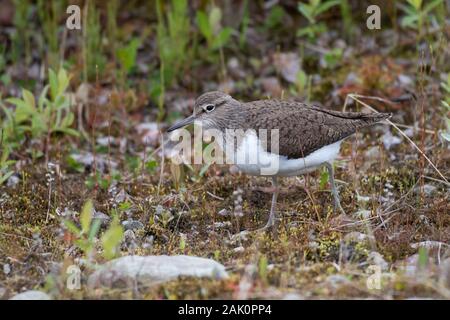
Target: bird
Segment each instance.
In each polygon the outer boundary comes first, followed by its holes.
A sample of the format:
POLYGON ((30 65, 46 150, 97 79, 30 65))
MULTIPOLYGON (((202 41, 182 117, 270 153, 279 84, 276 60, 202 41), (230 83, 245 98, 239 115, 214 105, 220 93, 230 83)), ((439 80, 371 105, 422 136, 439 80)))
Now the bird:
POLYGON ((241 102, 228 94, 220 91, 211 91, 200 95, 195 102, 192 115, 167 128, 168 133, 194 123, 200 125, 203 130, 209 130, 213 129, 224 134, 224 140, 233 141, 233 153, 232 157, 240 171, 245 174, 259 176, 267 176, 271 178, 273 194, 268 222, 261 229, 265 230, 274 226, 277 219, 276 206, 279 191, 277 178, 302 175, 325 166, 327 170, 334 202, 334 210, 340 210, 345 217, 336 186, 334 176, 333 162, 339 154, 341 143, 358 130, 392 117, 392 113, 384 113, 340 112, 319 107, 313 104, 287 100, 267 99, 248 102, 241 102), (268 162, 276 160, 276 170, 264 170, 268 162), (257 155, 257 160, 250 163, 246 161, 236 161, 239 157, 247 159, 253 155, 257 155), (240 129, 241 136, 236 140, 226 132, 232 132, 240 129), (278 135, 261 134, 264 130, 272 132, 276 131, 278 135))

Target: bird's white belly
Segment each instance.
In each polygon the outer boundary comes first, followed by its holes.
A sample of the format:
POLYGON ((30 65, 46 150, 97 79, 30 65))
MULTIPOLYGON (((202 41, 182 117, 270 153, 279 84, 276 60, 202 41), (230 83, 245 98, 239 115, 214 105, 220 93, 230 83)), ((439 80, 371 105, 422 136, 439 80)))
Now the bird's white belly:
MULTIPOLYGON (((243 138, 234 155, 233 161, 241 171, 247 174, 261 176, 261 175, 272 176, 292 176, 299 175, 316 170, 319 167, 326 162, 332 162, 338 156, 342 140, 323 147, 313 152, 304 158, 292 159, 265 151, 255 133, 248 134, 243 138)), ((229 154, 227 154, 227 158, 230 159, 229 154)))

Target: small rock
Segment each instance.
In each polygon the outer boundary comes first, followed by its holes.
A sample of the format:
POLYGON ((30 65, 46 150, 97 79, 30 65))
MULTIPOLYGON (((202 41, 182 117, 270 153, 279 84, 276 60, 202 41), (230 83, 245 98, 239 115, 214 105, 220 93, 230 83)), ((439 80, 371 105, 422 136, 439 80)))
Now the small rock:
POLYGON ((142 229, 144 228, 144 224, 139 221, 130 219, 122 222, 122 226, 123 226, 125 230, 135 230, 142 229))
POLYGON ((100 221, 102 227, 103 225, 103 227, 107 226, 111 219, 111 217, 110 217, 104 213, 99 211, 94 210, 93 219, 96 220, 96 219, 100 221))
POLYGON ((223 209, 218 212, 218 215, 223 216, 229 216, 230 214, 228 210, 224 208, 225 209, 223 209))
MULTIPOLYGON (((441 262, 441 263, 439 266, 439 282, 445 287, 450 287, 450 258, 448 258, 441 262)), ((1 295, 0 293, 0 297, 1 299, 1 295)))
POLYGON ((355 218, 362 219, 366 219, 370 218, 371 214, 371 211, 369 210, 361 209, 359 210, 353 214, 355 218))
POLYGON ((231 225, 232 225, 230 221, 227 221, 223 222, 215 222, 214 224, 214 228, 220 229, 223 228, 231 227, 231 225))
POLYGON ((369 202, 371 198, 369 197, 371 196, 362 196, 358 194, 357 195, 357 201, 360 202, 369 202))
POLYGON ((348 242, 352 241, 357 242, 362 242, 370 240, 374 240, 374 237, 358 232, 354 231, 356 232, 351 232, 345 235, 344 237, 344 241, 348 242))
POLYGON ((4 299, 7 291, 4 287, 0 287, 0 300, 4 299))
POLYGON ((121 190, 114 195, 113 200, 115 203, 119 204, 124 202, 130 199, 130 195, 122 188, 121 190))
MULTIPOLYGON (((428 184, 424 184, 426 185, 423 185, 423 191, 426 196, 432 196, 435 192, 437 189, 437 187, 433 185, 428 184)), ((420 187, 416 187, 416 192, 419 193, 420 191, 420 187)))
POLYGON ((152 285, 157 284, 175 279, 181 276, 200 277, 206 277, 219 279, 223 279, 228 277, 225 267, 219 263, 213 260, 199 257, 182 255, 172 256, 163 255, 161 256, 127 256, 115 259, 107 263, 89 277, 88 282, 88 287, 93 288, 103 286, 113 287, 131 283, 139 283, 147 285, 152 285))
POLYGON ((246 75, 239 63, 239 60, 235 57, 233 57, 228 60, 227 66, 232 76, 238 78, 244 78, 246 75))
POLYGON ((234 248, 232 251, 235 253, 241 253, 245 251, 245 248, 242 246, 241 246, 234 248))
POLYGON ((345 276, 336 274, 337 275, 331 275, 326 278, 326 283, 328 283, 332 287, 335 289, 343 285, 349 284, 350 282, 350 280, 346 277, 345 276))
POLYGON ((247 241, 248 239, 249 231, 245 230, 231 236, 230 243, 232 244, 236 243, 240 243, 242 241, 247 241))
POLYGON ((392 135, 392 134, 389 130, 382 136, 382 140, 384 145, 387 150, 390 150, 392 147, 397 145, 401 143, 402 141, 402 139, 400 137, 392 135))
POLYGON ((12 300, 51 300, 50 296, 45 293, 41 291, 34 290, 30 290, 18 294, 9 299, 12 300))
POLYGON ((296 83, 298 74, 300 70, 300 59, 297 53, 276 53, 274 56, 274 63, 275 67, 285 80, 291 83, 296 83))
POLYGON ((404 86, 408 86, 412 84, 413 84, 413 79, 410 77, 406 75, 402 74, 400 74, 399 76, 398 74, 398 79, 401 85, 404 86))
POLYGON ((18 176, 13 174, 13 175, 8 178, 7 183, 7 187, 12 188, 13 188, 18 184, 20 180, 18 176))
POLYGON ((107 156, 98 154, 94 157, 95 156, 91 153, 88 152, 77 154, 71 154, 70 157, 75 161, 78 163, 83 165, 87 168, 91 168, 95 165, 96 169, 101 172, 103 172, 108 168, 114 169, 118 166, 117 162, 114 161, 108 158, 107 156))
POLYGON ((11 270, 10 264, 7 263, 3 265, 3 271, 5 275, 6 275, 10 274, 11 270))
POLYGON ((371 251, 368 256, 368 260, 369 264, 374 264, 378 266, 384 271, 385 271, 388 269, 389 265, 385 260, 383 256, 379 253, 375 251, 371 251))
POLYGON ((159 143, 160 137, 160 129, 158 123, 154 122, 151 122, 147 123, 142 123, 136 126, 136 130, 138 134, 140 137, 141 141, 144 145, 155 146, 159 143))
POLYGON ((261 84, 263 88, 265 94, 269 96, 274 98, 278 98, 281 96, 283 89, 277 77, 268 77, 261 80, 261 84))
POLYGON ((423 242, 414 243, 410 244, 411 248, 416 249, 420 249, 418 248, 423 247, 427 249, 434 249, 445 248, 449 246, 448 244, 442 242, 436 241, 421 241, 423 242))
POLYGON ((145 249, 148 249, 153 247, 154 237, 153 235, 146 237, 143 244, 142 243, 142 247, 145 249))
POLYGON ((135 233, 131 230, 126 230, 123 235, 123 246, 130 250, 135 250, 138 246, 136 242, 136 238, 135 233))
POLYGON ((308 243, 308 247, 313 250, 314 250, 319 248, 319 243, 315 241, 311 241, 308 243))
POLYGON ((299 294, 295 293, 290 293, 286 294, 283 298, 283 300, 304 300, 304 297, 299 294))

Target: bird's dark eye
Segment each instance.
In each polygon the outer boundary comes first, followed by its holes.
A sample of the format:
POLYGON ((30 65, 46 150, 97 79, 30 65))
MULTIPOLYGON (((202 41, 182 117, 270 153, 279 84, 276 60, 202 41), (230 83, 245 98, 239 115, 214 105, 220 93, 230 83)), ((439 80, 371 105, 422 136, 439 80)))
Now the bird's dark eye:
POLYGON ((210 105, 206 105, 204 108, 205 111, 208 112, 212 112, 215 108, 216 107, 212 104, 208 104, 210 105))

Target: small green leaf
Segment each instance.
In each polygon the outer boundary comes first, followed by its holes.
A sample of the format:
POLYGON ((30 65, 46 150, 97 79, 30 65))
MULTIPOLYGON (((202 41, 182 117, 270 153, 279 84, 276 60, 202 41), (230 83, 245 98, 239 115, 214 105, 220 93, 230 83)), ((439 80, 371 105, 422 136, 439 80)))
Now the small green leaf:
POLYGON ((418 11, 419 11, 422 5, 422 0, 407 0, 408 3, 418 11))
POLYGON ((80 215, 80 221, 83 234, 87 234, 90 228, 90 224, 92 219, 93 211, 93 204, 91 200, 88 200, 84 205, 82 211, 80 215))
POLYGON ((64 220, 64 224, 69 231, 73 234, 80 237, 81 231, 72 221, 68 220, 64 220))
POLYGON ((401 26, 404 27, 417 28, 416 22, 418 21, 419 16, 415 15, 413 16, 408 16, 404 17, 401 21, 401 26))
POLYGON ((266 281, 267 277, 268 265, 268 261, 266 256, 264 255, 260 257, 259 262, 259 275, 263 281, 266 281))
POLYGON ((118 223, 118 221, 113 221, 113 222, 110 227, 103 235, 101 239, 102 244, 103 248, 103 254, 106 259, 112 259, 116 255, 117 247, 121 242, 123 237, 123 228, 118 223))
POLYGON ((329 180, 329 174, 327 170, 325 169, 326 170, 322 170, 320 177, 320 188, 321 190, 325 189, 326 186, 329 180))
POLYGON ((49 75, 50 91, 52 99, 55 100, 58 94, 58 82, 57 77, 55 73, 52 69, 49 69, 49 75))
POLYGON ((136 64, 137 51, 140 45, 140 43, 139 39, 135 38, 134 37, 125 47, 117 49, 117 56, 120 62, 120 63, 126 74, 128 74, 136 64))
POLYGON ((421 246, 419 249, 418 254, 419 255, 418 260, 418 266, 419 268, 423 269, 427 266, 428 262, 428 251, 426 247, 421 246))
POLYGON ((207 16, 205 12, 202 11, 198 11, 196 17, 197 24, 202 34, 209 42, 212 37, 212 35, 213 35, 211 26, 209 25, 209 21, 207 16))
POLYGON ((69 84, 70 78, 69 78, 65 69, 61 68, 58 73, 58 90, 57 95, 60 95, 64 93, 64 92, 67 88, 69 84))
POLYGON ((49 85, 46 85, 43 89, 39 97, 38 102, 38 108, 41 113, 44 108, 44 106, 48 101, 47 96, 49 88, 49 85))
POLYGON ((435 0, 427 4, 424 8, 422 13, 424 14, 428 14, 438 6, 442 4, 443 2, 443 0, 435 0))
POLYGON ((53 131, 56 132, 60 132, 77 137, 81 136, 80 135, 80 134, 77 130, 70 128, 57 128, 53 131))
POLYGON ((155 160, 150 160, 146 162, 145 166, 147 170, 150 174, 154 173, 154 172, 158 165, 158 162, 155 160))
POLYGON ((0 173, 0 185, 1 185, 13 174, 15 173, 13 171, 9 171, 7 172, 3 175, 1 174, 1 170, 0 173))
POLYGON ((327 1, 322 4, 317 8, 315 13, 316 15, 316 16, 327 11, 332 7, 340 4, 341 1, 339 0, 330 0, 332 1, 327 1))
POLYGON ((217 32, 220 28, 220 22, 222 17, 222 13, 220 8, 216 7, 213 7, 210 12, 209 15, 209 25, 213 32, 217 32))
POLYGON ((35 99, 32 93, 29 91, 25 89, 22 89, 22 93, 23 99, 28 106, 33 109, 35 109, 35 99))
POLYGON ((214 49, 218 49, 226 45, 231 35, 232 31, 232 29, 227 27, 227 28, 222 29, 215 39, 214 40, 212 44, 212 48, 214 49))
POLYGON ((202 177, 203 177, 205 173, 206 173, 210 166, 210 164, 208 163, 204 165, 201 169, 199 173, 199 176, 202 177))
POLYGON ((92 223, 92 225, 89 232, 88 239, 91 243, 93 241, 99 230, 101 225, 101 220, 99 219, 94 219, 92 223))

